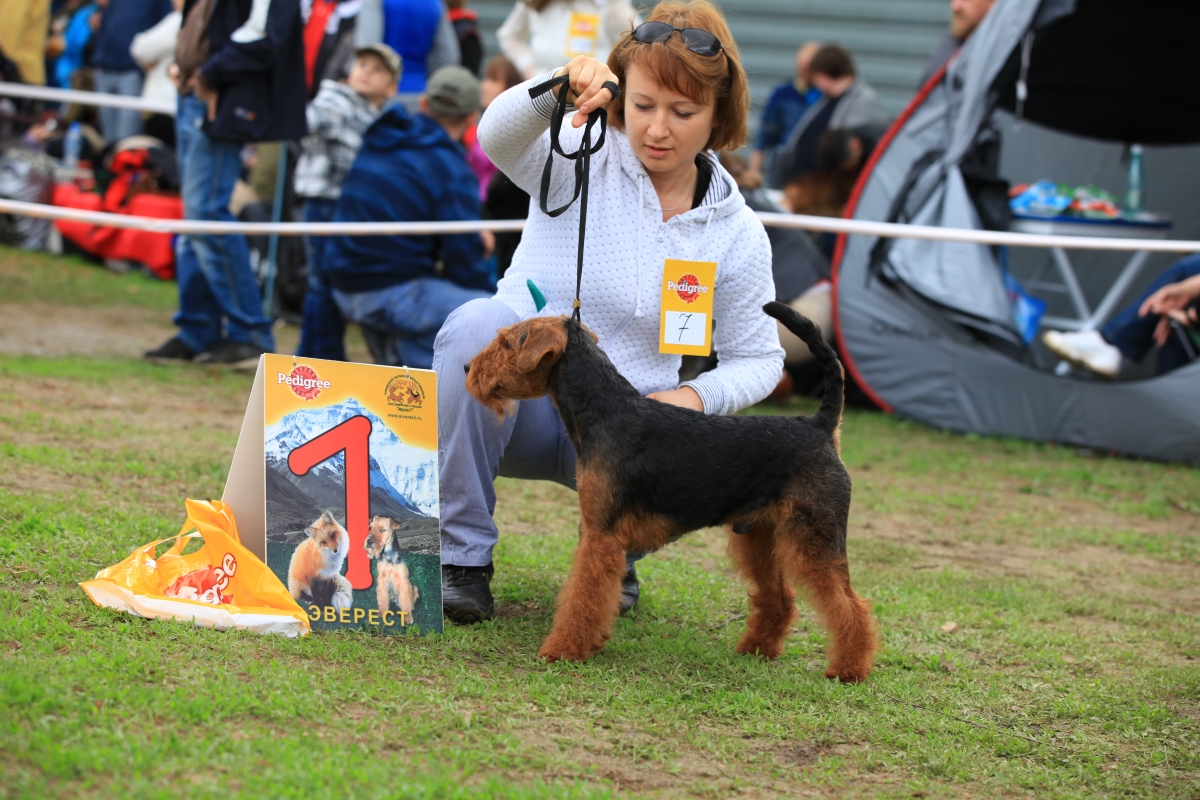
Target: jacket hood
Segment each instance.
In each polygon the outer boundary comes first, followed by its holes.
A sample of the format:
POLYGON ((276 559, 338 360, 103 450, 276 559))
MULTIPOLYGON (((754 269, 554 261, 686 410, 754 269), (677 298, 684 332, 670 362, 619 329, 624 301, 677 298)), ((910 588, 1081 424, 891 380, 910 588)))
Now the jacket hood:
POLYGON ((462 145, 453 141, 439 123, 425 114, 409 115, 403 106, 397 104, 388 109, 368 128, 363 137, 363 148, 379 152, 385 152, 401 149, 415 150, 424 149, 453 148, 462 151, 462 145))
MULTIPOLYGON (((703 156, 709 159, 713 166, 712 180, 714 184, 720 181, 725 185, 725 197, 714 203, 705 203, 677 216, 682 220, 699 222, 705 225, 710 218, 717 219, 733 215, 745 207, 745 202, 732 176, 721 166, 715 153, 711 151, 704 151, 703 156)), ((620 159, 621 169, 636 183, 641 182, 647 205, 655 208, 660 204, 650 182, 648 172, 634 152, 626 134, 622 131, 610 128, 607 133, 612 144, 616 146, 620 159)))

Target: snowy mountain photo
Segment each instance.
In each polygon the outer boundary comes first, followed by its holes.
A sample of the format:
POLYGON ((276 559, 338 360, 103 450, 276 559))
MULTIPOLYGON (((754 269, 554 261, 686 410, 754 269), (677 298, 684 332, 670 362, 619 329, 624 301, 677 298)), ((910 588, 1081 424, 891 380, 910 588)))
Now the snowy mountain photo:
POLYGON ((290 506, 267 516, 271 521, 269 533, 281 533, 288 530, 301 530, 325 509, 333 510, 338 517, 344 519, 344 455, 339 454, 316 466, 303 476, 293 474, 287 464, 287 457, 293 449, 355 416, 365 416, 371 423, 370 456, 371 515, 390 516, 400 521, 439 516, 436 453, 407 445, 377 416, 352 398, 336 406, 298 410, 288 415, 265 430, 265 452, 269 501, 276 497, 290 506), (296 488, 298 492, 289 491, 286 483, 296 488), (303 503, 296 502, 302 497, 308 500, 303 503))

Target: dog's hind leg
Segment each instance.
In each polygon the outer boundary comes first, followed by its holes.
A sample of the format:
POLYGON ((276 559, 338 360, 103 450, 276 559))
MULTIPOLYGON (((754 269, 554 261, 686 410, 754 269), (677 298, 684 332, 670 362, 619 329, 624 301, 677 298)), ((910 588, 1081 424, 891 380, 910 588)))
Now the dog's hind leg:
POLYGON ((878 645, 876 629, 870 615, 870 605, 854 591, 850 583, 848 565, 845 557, 817 563, 805 563, 798 565, 796 577, 810 589, 812 601, 830 635, 828 650, 829 666, 825 673, 826 677, 848 683, 862 681, 869 675, 878 645))
POLYGON ((761 523, 754 526, 745 534, 730 534, 728 547, 730 555, 742 573, 754 585, 749 595, 751 609, 745 631, 736 648, 737 653, 756 654, 774 660, 782 654, 785 639, 796 616, 793 590, 788 586, 786 577, 775 556, 775 533, 772 525, 761 523))
POLYGON ((621 578, 626 571, 625 547, 617 536, 608 532, 597 532, 585 526, 576 551, 569 578, 559 597, 559 606, 551 632, 538 655, 550 661, 566 660, 583 661, 599 650, 610 636, 619 608, 621 578))

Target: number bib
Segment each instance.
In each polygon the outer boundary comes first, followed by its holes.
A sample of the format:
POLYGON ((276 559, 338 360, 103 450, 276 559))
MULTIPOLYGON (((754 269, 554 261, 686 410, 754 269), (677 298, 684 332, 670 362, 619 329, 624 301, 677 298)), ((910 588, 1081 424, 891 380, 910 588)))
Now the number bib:
POLYGON ((708 356, 711 352, 712 320, 717 263, 666 259, 662 289, 660 328, 660 353, 708 356))
POLYGON ((568 59, 578 56, 594 56, 596 52, 600 26, 600 16, 596 14, 573 12, 569 21, 565 53, 568 59))

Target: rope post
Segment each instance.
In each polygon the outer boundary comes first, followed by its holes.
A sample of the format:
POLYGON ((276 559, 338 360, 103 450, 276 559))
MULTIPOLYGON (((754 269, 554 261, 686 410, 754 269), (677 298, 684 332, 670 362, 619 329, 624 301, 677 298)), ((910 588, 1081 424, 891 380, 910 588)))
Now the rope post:
MULTIPOLYGON (((263 312, 265 316, 272 317, 275 282, 277 273, 277 262, 279 234, 273 233, 269 235, 267 267, 263 287, 263 312)), ((279 155, 277 161, 277 172, 273 202, 272 217, 273 224, 281 222, 285 191, 289 142, 281 140, 279 155)))

